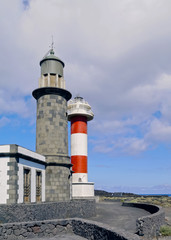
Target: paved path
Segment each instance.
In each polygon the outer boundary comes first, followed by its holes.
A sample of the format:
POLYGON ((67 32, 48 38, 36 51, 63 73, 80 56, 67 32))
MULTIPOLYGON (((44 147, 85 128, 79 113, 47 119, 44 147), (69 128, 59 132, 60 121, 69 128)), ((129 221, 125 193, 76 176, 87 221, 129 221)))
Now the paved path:
POLYGON ((92 220, 93 220, 107 224, 112 227, 116 227, 122 229, 123 229, 132 233, 135 233, 136 231, 136 219, 138 218, 149 214, 150 213, 142 209, 131 207, 124 207, 123 208, 122 203, 118 202, 99 202, 101 203, 97 203, 97 213, 96 217, 88 218, 92 220))
POLYGON ((34 240, 41 240, 39 239, 44 240, 50 240, 48 239, 53 240, 85 240, 85 238, 83 238, 77 235, 71 234, 60 234, 62 235, 53 236, 55 237, 45 238, 34 238, 34 240))

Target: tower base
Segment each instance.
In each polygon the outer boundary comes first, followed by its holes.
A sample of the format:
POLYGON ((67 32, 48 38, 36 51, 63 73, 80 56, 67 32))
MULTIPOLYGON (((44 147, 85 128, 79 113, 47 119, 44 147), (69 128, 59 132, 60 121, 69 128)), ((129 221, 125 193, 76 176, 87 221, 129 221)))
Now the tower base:
POLYGON ((94 183, 92 182, 79 182, 75 183, 72 183, 72 197, 76 199, 77 198, 94 198, 94 183))

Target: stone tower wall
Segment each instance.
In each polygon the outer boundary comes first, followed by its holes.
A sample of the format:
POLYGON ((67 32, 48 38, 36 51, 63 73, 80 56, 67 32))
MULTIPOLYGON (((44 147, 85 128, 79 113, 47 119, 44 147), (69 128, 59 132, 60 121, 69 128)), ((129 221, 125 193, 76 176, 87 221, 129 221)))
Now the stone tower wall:
POLYGON ((37 102, 37 118, 36 141, 36 152, 46 156, 51 155, 68 155, 68 131, 67 114, 66 116, 67 108, 67 103, 66 99, 61 96, 57 95, 45 95, 41 97, 40 97, 37 102))
POLYGON ((48 94, 40 97, 37 101, 37 117, 36 150, 37 152, 45 156, 47 164, 46 169, 46 201, 65 201, 70 199, 70 160, 68 156, 68 134, 67 109, 67 102, 65 98, 61 96, 53 94, 48 94))
POLYGON ((70 171, 69 167, 65 166, 52 164, 53 165, 48 165, 46 169, 46 200, 47 202, 66 201, 70 200, 71 195, 70 190, 71 179, 70 178, 70 171))

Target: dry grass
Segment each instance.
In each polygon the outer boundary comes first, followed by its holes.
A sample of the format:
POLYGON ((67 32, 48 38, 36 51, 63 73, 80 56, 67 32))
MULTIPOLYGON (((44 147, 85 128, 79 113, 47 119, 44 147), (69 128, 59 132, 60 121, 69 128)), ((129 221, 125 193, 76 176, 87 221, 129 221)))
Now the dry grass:
POLYGON ((163 225, 162 227, 161 225, 160 232, 163 237, 164 236, 171 236, 171 226, 163 225))
POLYGON ((163 196, 158 197, 154 196, 139 196, 137 197, 100 197, 100 200, 103 201, 118 201, 123 202, 127 201, 125 202, 140 203, 145 203, 157 205, 164 207, 171 207, 171 197, 163 196))

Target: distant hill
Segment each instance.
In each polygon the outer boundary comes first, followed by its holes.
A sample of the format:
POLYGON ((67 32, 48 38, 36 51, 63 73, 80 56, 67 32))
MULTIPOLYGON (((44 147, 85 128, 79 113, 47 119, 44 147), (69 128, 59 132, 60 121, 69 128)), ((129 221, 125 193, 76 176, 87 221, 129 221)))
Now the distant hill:
POLYGON ((139 195, 131 193, 117 192, 115 192, 111 193, 113 192, 109 192, 102 190, 95 190, 95 196, 111 197, 130 197, 139 196, 139 195))

